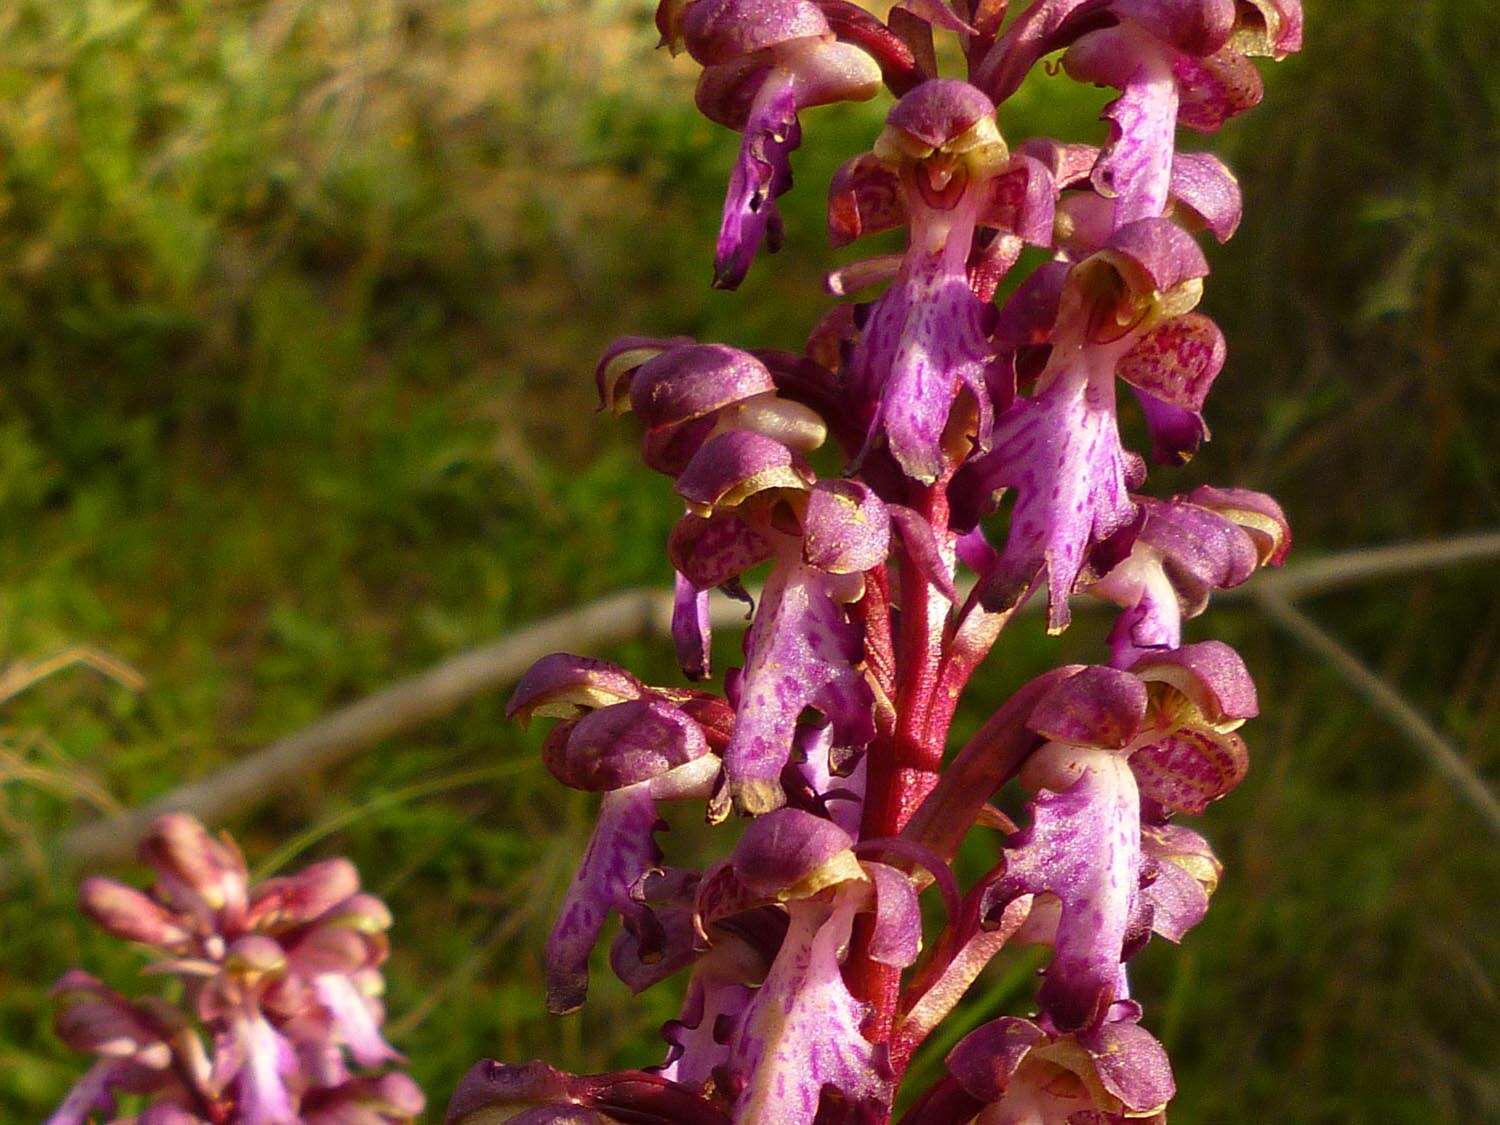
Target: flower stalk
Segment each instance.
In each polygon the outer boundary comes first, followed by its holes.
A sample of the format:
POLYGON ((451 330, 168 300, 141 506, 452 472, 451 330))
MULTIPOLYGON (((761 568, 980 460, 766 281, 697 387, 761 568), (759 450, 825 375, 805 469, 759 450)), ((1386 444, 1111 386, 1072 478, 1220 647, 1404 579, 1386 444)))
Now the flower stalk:
POLYGON ((599 827, 548 949, 554 1011, 583 1002, 591 947, 611 914, 623 923, 610 964, 636 990, 687 974, 683 1014, 665 1028, 666 1060, 644 1070, 574 1078, 541 1064, 477 1066, 452 1103, 450 1120, 691 1122, 813 1124, 889 1122, 900 1093, 910 1125, 1161 1121, 1174 1089, 1170 1066, 1129 989, 1128 961, 1154 934, 1180 942, 1205 911, 1221 870, 1207 842, 1176 818, 1201 813, 1242 778, 1249 758, 1237 729, 1257 712, 1254 688, 1232 649, 1182 633, 1212 595, 1283 559, 1290 533, 1274 500, 1249 490, 1206 488, 1164 499, 1145 492, 1149 463, 1120 437, 1121 383, 1138 405, 1156 466, 1181 465, 1208 439, 1204 402, 1226 359, 1223 337, 1197 307, 1210 266, 1195 235, 1232 236, 1241 204, 1232 174, 1211 155, 1176 152, 1178 126, 1209 132, 1260 99, 1252 55, 1283 56, 1301 44, 1297 0, 1038 0, 1011 15, 1004 4, 904 2, 884 21, 841 0, 665 0, 657 24, 703 66, 698 106, 743 137, 715 258, 715 284, 731 289, 782 233, 774 201, 788 190, 806 108, 889 90, 897 98, 871 151, 846 162, 829 189, 829 232, 836 246, 904 227, 906 252, 841 266, 827 289, 851 300, 823 313, 800 355, 631 337, 608 350, 597 374, 604 404, 641 418, 645 463, 671 478, 687 510, 667 549, 679 579, 674 634, 684 672, 701 681, 711 673, 706 605, 714 590, 745 599, 744 576, 768 567, 739 666, 726 670, 722 692, 644 685, 614 666, 561 655, 542 661, 515 693, 514 715, 556 715, 547 761, 564 784, 605 790, 599 827), (969 679, 1021 604, 1046 590, 1049 632, 1068 627, 1070 598, 1093 594, 1121 611, 1100 663, 1057 669, 1020 688, 945 766, 949 727, 969 679), (901 1088, 908 1061, 994 958, 1016 944, 1052 950, 1029 1015, 996 1015, 948 1054, 946 1075, 925 1091, 901 1088), (997 109, 1043 58, 1058 54, 1067 77, 1115 88, 1102 145, 1001 137, 997 109), (653 839, 660 799, 702 800, 710 823, 750 818, 730 857, 697 869, 668 866, 653 839), (991 871, 964 890, 948 865, 976 824, 999 830, 991 871), (832 434, 848 457, 841 476, 821 478, 807 457, 832 434), (937 75, 935 35, 957 35, 967 77, 937 75), (1031 794, 1019 827, 989 803, 1009 783, 1031 794), (918 896, 940 890, 942 926, 925 925, 918 896), (1048 260, 1018 276, 1028 244, 1048 260), (959 599, 960 571, 973 575, 974 594, 959 599))

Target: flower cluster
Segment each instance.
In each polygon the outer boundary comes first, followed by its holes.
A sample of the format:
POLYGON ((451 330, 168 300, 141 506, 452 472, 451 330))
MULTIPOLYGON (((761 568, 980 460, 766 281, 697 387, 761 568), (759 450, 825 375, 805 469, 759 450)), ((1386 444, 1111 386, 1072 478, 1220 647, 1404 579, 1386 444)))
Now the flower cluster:
POLYGON ((449 1121, 821 1124, 886 1122, 912 1055, 1002 947, 1037 943, 1051 949, 1031 1018, 1001 1017, 971 1033, 950 1053, 944 1078, 912 1096, 911 1125, 1071 1125, 1161 1118, 1174 1090, 1171 1068, 1130 993, 1128 962, 1154 934, 1176 943, 1203 917, 1221 870, 1208 842, 1175 818, 1202 812, 1244 777, 1248 751, 1237 730, 1258 708, 1241 658, 1219 641, 1185 642, 1183 623, 1288 550, 1289 529, 1274 500, 1244 489, 1204 487, 1166 499, 1144 493, 1148 465, 1182 465, 1208 437, 1203 405, 1227 355, 1221 332, 1197 307, 1210 269, 1198 236, 1229 239, 1240 217, 1237 181, 1215 156, 1176 150, 1178 126, 1210 132, 1261 98, 1253 56, 1282 57, 1301 45, 1299 0, 1037 0, 1014 14, 1003 0, 900 0, 884 21, 845 0, 663 0, 656 19, 666 44, 699 62, 698 107, 743 137, 725 203, 714 281, 731 289, 783 231, 775 201, 788 190, 805 109, 889 90, 897 97, 870 151, 845 163, 829 188, 828 227, 835 246, 904 228, 904 253, 848 263, 827 279, 835 298, 799 351, 749 351, 685 339, 627 338, 610 347, 595 370, 602 406, 640 419, 645 464, 669 477, 686 510, 666 546, 677 584, 672 636, 689 679, 710 677, 709 600, 717 590, 753 605, 740 663, 725 672, 722 692, 648 685, 610 663, 560 654, 539 661, 515 691, 512 715, 560 719, 545 737, 545 762, 562 784, 602 794, 598 825, 547 946, 548 1006, 563 1014, 584 1004, 592 950, 616 917, 610 967, 637 992, 681 975, 686 996, 655 1067, 578 1077, 541 1063, 477 1065, 451 1103, 449 1121), (944 766, 948 727, 969 677, 1022 604, 1045 588, 1048 630, 1067 628, 1072 598, 1089 595, 1119 608, 1107 655, 1098 665, 1062 667, 1020 688, 944 766), (1002 137, 996 110, 1047 57, 1071 78, 1115 89, 1101 145, 1002 137), (662 801, 699 801, 711 823, 750 817, 727 858, 697 869, 667 863, 655 840, 662 801), (965 889, 950 864, 975 825, 995 830, 992 870, 965 889), (967 79, 939 77, 934 33, 954 34, 967 79), (1121 383, 1150 441, 1144 457, 1121 438, 1121 383), (1030 797, 1019 829, 990 802, 1012 780, 1030 797))
POLYGON ((106 878, 89 878, 81 889, 81 910, 104 931, 146 948, 154 958, 147 972, 180 982, 181 1004, 154 997, 129 999, 80 969, 68 972, 56 985, 58 1036, 74 1049, 99 1058, 50 1119, 48 1125, 75 1125, 99 1119, 137 1122, 141 1125, 289 1125, 397 1125, 414 1120, 424 1107, 423 1095, 404 1073, 381 1069, 401 1059, 380 1035, 382 974, 390 916, 381 901, 360 891, 358 874, 349 862, 338 858, 251 886, 241 853, 227 836, 216 838, 190 816, 161 816, 141 846, 141 857, 156 875, 148 893, 106 878), (116 1118, 118 1096, 139 1096, 146 1105, 135 1117, 116 1118))

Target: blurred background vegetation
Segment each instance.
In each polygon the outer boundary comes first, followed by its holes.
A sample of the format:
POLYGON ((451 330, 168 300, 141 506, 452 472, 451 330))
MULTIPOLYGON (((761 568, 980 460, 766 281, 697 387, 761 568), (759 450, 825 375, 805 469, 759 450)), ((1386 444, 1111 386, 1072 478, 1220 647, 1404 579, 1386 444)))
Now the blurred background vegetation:
MULTIPOLYGON (((735 139, 691 111, 692 66, 656 52, 646 0, 14 0, 0 7, 0 666, 93 645, 143 674, 142 690, 80 668, 57 674, 0 704, 0 841, 34 876, 0 902, 0 1120, 39 1121, 82 1066, 49 1033, 49 982, 79 961, 128 988, 137 960, 93 936, 71 910, 75 876, 52 870, 46 844, 59 830, 204 774, 362 694, 532 619, 627 585, 665 581, 662 540, 676 510, 667 484, 636 465, 631 427, 592 415, 591 362, 617 332, 690 333, 742 344, 795 346, 822 306, 822 194, 832 169, 874 137, 880 106, 810 112, 783 257, 731 296, 708 290, 710 244, 735 139)), ((1308 0, 1308 51, 1270 73, 1266 104, 1213 141, 1243 176, 1248 218, 1234 243, 1218 250, 1205 306, 1228 332, 1232 358, 1209 409, 1217 439, 1187 472, 1155 474, 1160 491, 1206 480, 1271 489, 1292 512, 1300 555, 1495 525, 1500 514, 1493 450, 1500 435, 1500 15, 1489 0, 1308 0)), ((1241 646, 1263 686, 1251 779, 1201 823, 1228 866, 1213 912, 1180 950, 1154 944, 1142 959, 1138 987, 1178 1066, 1180 1122, 1382 1122, 1500 1121, 1498 850, 1470 809, 1340 681, 1237 602, 1197 626, 1241 646)), ((312 826, 286 863, 347 851, 397 914, 389 996, 394 1034, 437 1108, 475 1057, 551 1055, 581 1069, 650 1062, 675 996, 669 986, 635 1002, 600 979, 589 1012, 560 1022, 543 1014, 537 958, 552 911, 588 832, 588 803, 552 784, 496 694, 273 799, 234 827, 255 863, 312 826)), ((1500 768, 1500 588, 1494 567, 1476 566, 1328 595, 1305 607, 1402 688, 1492 778, 1500 768)), ((1060 659, 1097 657, 1104 622, 1090 619, 1056 642, 1032 619, 1013 628, 960 718, 970 728, 1022 678, 1060 659)), ((1098 138, 1100 94, 1040 75, 1001 113, 1004 132, 1098 138)), ((1026 1006, 1028 968, 1000 965, 967 1011, 1026 1006)), ((663 678, 673 674, 662 646, 644 641, 611 653, 663 678)), ((702 833, 687 817, 670 844, 690 854, 702 833)))

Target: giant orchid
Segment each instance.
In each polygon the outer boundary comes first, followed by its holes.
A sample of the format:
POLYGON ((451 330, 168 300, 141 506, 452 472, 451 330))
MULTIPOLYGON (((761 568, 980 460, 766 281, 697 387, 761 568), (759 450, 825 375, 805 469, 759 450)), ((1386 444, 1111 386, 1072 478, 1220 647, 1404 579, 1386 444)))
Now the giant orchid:
POLYGON ((1176 818, 1200 813, 1241 781, 1249 761, 1239 728, 1258 708, 1246 667, 1228 645, 1183 637, 1210 597, 1283 560, 1290 532, 1276 502, 1254 491, 1206 486, 1169 498, 1146 493, 1148 465, 1181 465, 1208 439, 1204 402, 1227 357, 1223 335, 1197 307, 1210 266, 1198 235, 1229 239, 1240 217, 1239 187, 1217 157, 1175 150, 1178 126, 1210 132, 1261 98, 1253 56, 1281 57, 1301 46, 1299 0, 1038 0, 1012 14, 1005 0, 901 0, 884 20, 843 0, 663 0, 656 20, 666 42, 703 65, 696 98, 704 114, 744 135, 727 194, 715 265, 716 285, 736 286, 763 245, 775 250, 806 109, 888 90, 897 98, 869 152, 848 159, 829 188, 828 228, 836 246, 904 227, 905 252, 847 264, 827 279, 832 294, 864 299, 825 311, 801 351, 749 351, 679 338, 627 337, 608 348, 595 373, 603 407, 640 419, 645 463, 669 477, 685 511, 665 547, 677 580, 672 636, 689 679, 710 678, 710 599, 719 591, 753 605, 740 663, 724 672, 722 689, 650 686, 608 662, 557 653, 539 662, 516 689, 511 714, 560 720, 545 736, 546 763, 562 783, 601 794, 599 821, 546 948, 549 1007, 564 1014, 585 1003, 593 948, 618 918, 609 966, 637 992, 681 976, 686 996, 657 1059, 644 1069, 575 1077, 543 1063, 477 1065, 451 1102, 449 1121, 798 1124, 890 1122, 899 1092, 911 1125, 1060 1125, 1161 1119, 1175 1090, 1170 1065, 1130 989, 1129 960, 1155 934, 1178 943, 1205 914, 1221 868, 1208 843, 1176 818), (1104 660, 1057 669, 1021 687, 944 765, 949 722, 971 674, 1022 605, 1045 589, 1047 628, 1066 629, 1074 596, 1090 595, 1119 609, 1104 660), (960 1040, 929 1089, 902 1089, 912 1055, 1004 946, 1051 949, 1030 1018, 1002 1015, 960 1040), (1071 78, 1115 89, 1098 145, 1002 137, 996 110, 1047 57, 1071 78), (699 802, 711 824, 749 817, 726 859, 698 868, 668 862, 654 837, 665 801, 699 802), (995 829, 991 870, 966 889, 950 864, 975 824, 995 829), (1150 448, 1127 449, 1118 418, 1121 383, 1137 402, 1150 448), (934 33, 954 34, 966 79, 938 76, 934 33), (1030 797, 1018 828, 989 803, 1012 780, 1030 797))
POLYGON ((383 975, 390 915, 381 901, 360 890, 359 876, 348 860, 334 859, 252 885, 240 853, 228 836, 214 837, 197 821, 181 813, 161 817, 141 845, 141 858, 156 875, 148 892, 99 876, 84 881, 80 897, 82 911, 105 932, 138 945, 152 957, 149 973, 179 982, 180 1004, 155 996, 130 999, 82 970, 71 970, 56 984, 58 1034, 70 1047, 99 1057, 47 1125, 76 1125, 101 1120, 157 1125, 398 1125, 416 1120, 425 1105, 421 1092, 405 1074, 388 1068, 402 1059, 381 1035, 383 975), (122 1116, 122 1094, 143 1103, 137 1114, 122 1116))

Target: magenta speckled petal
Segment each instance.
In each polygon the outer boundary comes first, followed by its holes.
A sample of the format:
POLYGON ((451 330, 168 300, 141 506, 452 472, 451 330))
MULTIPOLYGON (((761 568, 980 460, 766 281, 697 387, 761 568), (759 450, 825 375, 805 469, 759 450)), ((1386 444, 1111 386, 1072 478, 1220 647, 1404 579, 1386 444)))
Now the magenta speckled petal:
MULTIPOLYGON (((1188 596, 1200 589, 1204 598, 1209 590, 1224 590, 1240 585, 1251 577, 1259 560, 1256 545, 1249 534, 1229 519, 1209 509, 1182 499, 1167 501, 1142 500, 1147 516, 1136 541, 1157 553, 1175 585, 1188 596)), ((1188 610, 1200 608, 1189 601, 1188 610)))
POLYGON ((562 784, 586 791, 616 790, 647 781, 710 753, 703 730, 678 707, 658 699, 637 699, 614 704, 588 713, 573 725, 561 753, 549 755, 547 765, 562 784))
POLYGON ((1172 810, 1197 815, 1238 785, 1248 771, 1248 748, 1238 734, 1184 727, 1166 734, 1133 754, 1130 763, 1142 796, 1172 810))
POLYGON ((909 221, 898 175, 872 154, 864 154, 848 161, 838 169, 830 185, 828 203, 828 226, 830 242, 835 247, 842 247, 865 235, 893 229, 909 221))
POLYGON ((1122 749, 1134 739, 1146 716, 1148 701, 1146 689, 1139 679, 1123 671, 1097 666, 1087 668, 1057 685, 1038 702, 1027 721, 1029 728, 1049 740, 1105 749, 1122 749))
POLYGON ((734 1120, 782 1125, 814 1125, 824 1087, 832 1087, 849 1104, 889 1105, 889 1080, 878 1064, 876 1050, 859 1032, 866 1009, 851 996, 842 978, 838 956, 847 943, 857 902, 841 900, 833 906, 810 899, 789 904, 790 926, 780 952, 746 1014, 731 1055, 729 1071, 743 1086, 735 1102, 734 1120))
POLYGON ((624 1120, 641 1125, 730 1125, 730 1119, 700 1095, 665 1078, 638 1070, 586 1076, 567 1075, 537 1060, 517 1067, 490 1060, 476 1064, 460 1083, 446 1112, 446 1125, 472 1125, 499 1120, 556 1125, 587 1125, 624 1120), (550 1108, 563 1111, 547 1117, 550 1108), (527 1116, 541 1110, 541 1116, 527 1116))
POLYGON ((1227 120, 1258 105, 1264 94, 1263 82, 1253 63, 1242 54, 1229 47, 1200 60, 1180 55, 1173 61, 1180 93, 1179 122, 1184 126, 1202 132, 1215 132, 1227 120))
POLYGON ((565 653, 554 653, 537 660, 520 679, 507 705, 506 715, 525 723, 537 715, 570 718, 588 710, 641 696, 646 690, 643 684, 627 671, 608 661, 565 653))
POLYGON ((1163 402, 1194 412, 1201 410, 1214 381, 1224 366, 1227 349, 1222 333, 1209 317, 1193 312, 1165 321, 1142 336, 1119 362, 1115 372, 1126 383, 1163 402))
MULTIPOLYGON (((1095 1026, 1121 993, 1121 961, 1140 876, 1140 811, 1136 783, 1123 756, 1109 751, 1069 750, 1066 761, 1078 779, 1060 793, 1045 789, 1033 799, 1033 821, 1008 850, 1002 885, 1006 894, 1051 893, 1062 903, 1052 959, 1039 996, 1043 1009, 1062 1031, 1095 1026)), ((1044 748, 1038 756, 1048 755, 1055 748, 1044 748)))
POLYGON ((808 706, 822 711, 833 723, 835 742, 842 749, 859 749, 873 736, 873 695, 858 666, 862 656, 861 629, 849 621, 829 576, 803 564, 778 566, 767 582, 756 618, 746 638, 748 661, 743 672, 733 734, 723 756, 730 798, 739 810, 759 814, 783 802, 779 776, 789 757, 797 719, 808 706))
POLYGON ((809 565, 831 573, 843 574, 867 571, 884 561, 890 546, 890 516, 885 505, 868 485, 854 480, 831 480, 821 482, 811 490, 803 520, 803 558, 809 565))
POLYGON ((997 423, 992 451, 971 465, 955 487, 988 496, 1003 488, 1015 488, 1017 497, 1001 562, 983 582, 980 598, 990 610, 1008 610, 1026 597, 1044 572, 1049 586, 1049 630, 1059 631, 1070 622, 1068 600, 1093 544, 1103 541, 1131 523, 1137 511, 1128 494, 1126 456, 1120 442, 1114 411, 1113 377, 1106 354, 1086 347, 1035 397, 1018 400, 997 423))
POLYGON ((674 567, 692 586, 704 590, 721 585, 741 576, 746 570, 773 557, 773 547, 765 537, 732 513, 716 513, 708 518, 689 513, 675 525, 668 541, 668 556, 674 567))
POLYGON ((1111 124, 1110 139, 1093 172, 1093 182, 1102 194, 1115 198, 1115 225, 1162 216, 1168 202, 1178 100, 1177 85, 1169 53, 1158 41, 1128 25, 1095 31, 1072 45, 1063 60, 1070 77, 1122 89, 1121 96, 1109 105, 1103 114, 1111 124))
POLYGON ((1222 47, 1234 29, 1236 0, 1110 0, 1109 6, 1115 14, 1131 21, 1160 40, 1180 50, 1194 54, 1210 54, 1222 47))
POLYGON ((738 158, 729 178, 714 263, 714 286, 733 290, 743 280, 762 241, 773 251, 779 248, 783 235, 782 221, 775 201, 792 186, 790 155, 800 145, 801 137, 795 79, 788 72, 776 72, 767 77, 754 99, 745 126, 738 158))
POLYGON ((732 1039, 755 993, 746 984, 713 971, 712 966, 705 962, 705 967, 695 972, 689 984, 680 1015, 663 1027, 663 1035, 669 1045, 668 1059, 659 1070, 662 1076, 699 1091, 712 1078, 714 1071, 728 1063, 732 1039))
POLYGON ((711 627, 710 594, 708 589, 699 589, 680 572, 674 575, 674 594, 670 629, 679 665, 685 675, 691 680, 702 680, 711 676, 711 627))
POLYGON ((1221 244, 1232 237, 1238 227, 1242 213, 1242 195, 1237 179, 1222 161, 1210 152, 1177 153, 1172 159, 1170 193, 1177 204, 1190 210, 1221 244))

